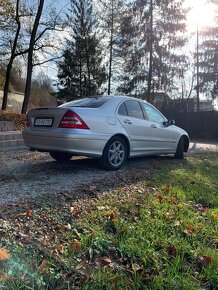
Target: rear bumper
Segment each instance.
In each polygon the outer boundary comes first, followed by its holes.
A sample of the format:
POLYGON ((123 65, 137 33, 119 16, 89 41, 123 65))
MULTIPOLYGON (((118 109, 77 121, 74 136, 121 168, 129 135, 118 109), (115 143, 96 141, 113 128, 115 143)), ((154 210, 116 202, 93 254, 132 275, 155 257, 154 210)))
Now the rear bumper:
POLYGON ((54 132, 33 131, 29 128, 25 128, 23 132, 23 136, 24 142, 26 146, 39 151, 49 152, 52 151, 68 152, 76 155, 80 155, 94 157, 101 157, 104 148, 107 142, 111 136, 104 134, 67 134, 63 132, 59 132, 58 134, 54 132))

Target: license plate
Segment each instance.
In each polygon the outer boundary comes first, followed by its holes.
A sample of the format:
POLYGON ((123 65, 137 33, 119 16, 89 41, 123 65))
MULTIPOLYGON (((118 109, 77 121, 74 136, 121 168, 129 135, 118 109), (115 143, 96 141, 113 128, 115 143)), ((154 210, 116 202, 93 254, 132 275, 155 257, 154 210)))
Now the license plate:
POLYGON ((34 127, 35 126, 44 126, 51 127, 53 122, 53 118, 39 118, 35 119, 34 127))

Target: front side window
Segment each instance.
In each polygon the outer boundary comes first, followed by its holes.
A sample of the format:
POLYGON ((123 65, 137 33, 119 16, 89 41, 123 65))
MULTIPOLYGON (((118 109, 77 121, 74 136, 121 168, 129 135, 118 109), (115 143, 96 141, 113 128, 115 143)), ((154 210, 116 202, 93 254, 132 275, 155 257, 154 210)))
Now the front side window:
POLYGON ((149 105, 144 103, 143 106, 144 109, 149 121, 156 122, 154 123, 164 124, 162 123, 166 120, 164 118, 156 109, 149 105))

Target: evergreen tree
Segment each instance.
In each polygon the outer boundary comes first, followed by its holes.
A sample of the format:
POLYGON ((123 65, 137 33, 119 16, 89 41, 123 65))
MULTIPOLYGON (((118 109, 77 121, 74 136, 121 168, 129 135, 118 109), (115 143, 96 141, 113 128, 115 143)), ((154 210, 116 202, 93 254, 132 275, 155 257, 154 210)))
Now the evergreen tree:
MULTIPOLYGON (((202 40, 199 46, 199 80, 200 78, 199 87, 199 91, 205 93, 209 98, 211 97, 214 99, 218 97, 218 15, 215 19, 214 26, 206 27, 200 34, 202 40)), ((216 4, 218 5, 218 1, 216 4)))
POLYGON ((122 16, 124 9, 124 0, 101 0, 96 4, 98 4, 97 8, 98 12, 98 18, 100 19, 101 25, 100 25, 103 32, 103 36, 104 42, 108 44, 105 49, 105 61, 107 65, 107 71, 108 79, 107 92, 109 96, 112 90, 112 86, 115 76, 114 72, 116 72, 118 68, 119 64, 116 51, 117 49, 117 41, 118 33, 122 16))
POLYGON ((181 77, 184 70, 185 60, 185 56, 179 51, 186 43, 186 39, 184 38, 186 10, 182 8, 183 0, 136 0, 131 8, 131 11, 124 21, 121 31, 122 47, 122 56, 126 49, 126 60, 124 63, 124 75, 122 79, 122 85, 118 88, 122 92, 138 95, 151 101, 149 97, 153 91, 161 90, 169 92, 173 87, 175 77, 181 77), (130 22, 131 14, 134 19, 130 22), (127 46, 125 44, 126 39, 128 39, 127 46))
POLYGON ((71 27, 73 32, 72 39, 67 41, 67 46, 63 54, 63 59, 59 64, 59 71, 58 75, 60 87, 58 98, 68 101, 79 97, 97 95, 101 93, 100 88, 102 84, 106 79, 105 69, 101 65, 102 60, 100 47, 99 46, 99 39, 97 38, 96 27, 97 22, 93 10, 91 0, 71 0, 71 15, 68 14, 68 19, 71 24, 71 27))

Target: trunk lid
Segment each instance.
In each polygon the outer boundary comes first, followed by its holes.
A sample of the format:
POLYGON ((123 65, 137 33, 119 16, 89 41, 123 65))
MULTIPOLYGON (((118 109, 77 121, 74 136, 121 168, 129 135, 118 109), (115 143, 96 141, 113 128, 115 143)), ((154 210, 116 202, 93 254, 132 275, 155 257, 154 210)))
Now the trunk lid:
POLYGON ((29 122, 30 120, 31 127, 33 130, 54 129, 58 128, 61 121, 65 113, 67 112, 68 108, 60 107, 55 108, 51 107, 52 108, 39 108, 30 110, 27 115, 29 122))

